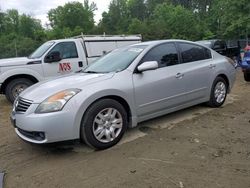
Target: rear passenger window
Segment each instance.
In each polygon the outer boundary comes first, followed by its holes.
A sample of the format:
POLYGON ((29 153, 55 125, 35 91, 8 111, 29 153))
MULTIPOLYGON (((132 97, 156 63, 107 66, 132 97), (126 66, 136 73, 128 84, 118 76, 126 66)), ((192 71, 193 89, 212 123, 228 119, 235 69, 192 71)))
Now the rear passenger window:
POLYGON ((210 50, 204 47, 193 44, 184 43, 180 43, 179 46, 180 46, 182 61, 183 59, 183 63, 186 63, 190 62, 202 60, 209 59, 211 58, 211 54, 210 50))
POLYGON ((177 50, 174 43, 165 43, 167 44, 162 44, 158 46, 155 47, 146 54, 142 60, 142 62, 151 61, 157 61, 159 65, 159 67, 162 67, 175 65, 179 63, 178 59, 178 55, 177 50))

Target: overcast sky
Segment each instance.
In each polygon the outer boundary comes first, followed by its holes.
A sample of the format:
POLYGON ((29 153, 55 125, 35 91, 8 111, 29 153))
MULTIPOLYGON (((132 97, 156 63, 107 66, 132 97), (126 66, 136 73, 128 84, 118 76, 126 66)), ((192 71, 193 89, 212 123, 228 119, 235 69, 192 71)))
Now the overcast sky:
MULTIPOLYGON (((32 16, 41 20, 43 25, 48 21, 47 17, 47 13, 50 9, 55 8, 60 5, 63 5, 68 2, 77 1, 75 0, 0 0, 0 6, 1 10, 13 9, 17 9, 21 14, 23 13, 28 14, 32 16)), ((103 12, 108 10, 108 6, 111 0, 89 0, 89 2, 95 2, 97 5, 98 10, 96 11, 95 12, 95 21, 98 22, 101 18, 102 11, 103 12)), ((83 0, 78 0, 79 2, 83 2, 83 0)))

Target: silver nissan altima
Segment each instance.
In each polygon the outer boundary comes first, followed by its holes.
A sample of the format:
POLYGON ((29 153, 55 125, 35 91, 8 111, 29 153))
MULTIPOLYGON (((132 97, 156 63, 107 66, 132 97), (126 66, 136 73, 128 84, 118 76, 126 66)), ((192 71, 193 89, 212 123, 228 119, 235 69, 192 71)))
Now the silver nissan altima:
POLYGON ((206 103, 212 107, 219 107, 223 104, 235 81, 235 70, 233 61, 200 44, 181 40, 165 40, 161 41, 154 41, 137 44, 115 50, 99 59, 84 70, 82 72, 48 81, 40 82, 24 91, 16 100, 14 104, 11 119, 16 131, 17 135, 26 141, 39 144, 55 142, 67 140, 80 139, 92 147, 99 149, 104 149, 115 145, 122 137, 127 128, 134 127, 140 122, 201 103, 206 103))

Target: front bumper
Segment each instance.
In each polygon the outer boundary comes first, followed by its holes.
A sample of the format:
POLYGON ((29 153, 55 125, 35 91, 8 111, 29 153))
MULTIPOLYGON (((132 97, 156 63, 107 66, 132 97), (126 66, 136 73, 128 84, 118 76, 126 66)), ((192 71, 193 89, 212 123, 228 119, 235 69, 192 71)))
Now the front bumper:
POLYGON ((28 110, 24 113, 18 113, 12 112, 11 117, 11 121, 15 128, 15 131, 18 136, 24 140, 32 143, 39 144, 49 143, 63 141, 68 140, 79 139, 79 130, 78 126, 74 126, 74 120, 75 116, 74 111, 71 111, 63 109, 62 111, 50 113, 38 114, 34 113, 35 109, 37 108, 38 104, 32 104, 28 110))

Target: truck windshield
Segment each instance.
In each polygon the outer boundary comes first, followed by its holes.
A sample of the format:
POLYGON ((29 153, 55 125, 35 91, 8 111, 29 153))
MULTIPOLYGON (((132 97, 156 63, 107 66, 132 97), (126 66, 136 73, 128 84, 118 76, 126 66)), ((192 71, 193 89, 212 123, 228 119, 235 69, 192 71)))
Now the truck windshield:
POLYGON ((212 44, 212 42, 210 41, 197 41, 197 43, 199 43, 207 47, 211 48, 212 44))
POLYGON ((118 72, 123 70, 127 68, 134 60, 147 46, 145 45, 137 45, 135 46, 131 46, 118 49, 115 50, 97 60, 83 71, 83 72, 88 73, 101 73, 118 72))
POLYGON ((32 53, 32 54, 28 57, 32 59, 39 58, 55 43, 53 42, 49 41, 51 42, 47 42, 42 45, 32 53))

